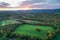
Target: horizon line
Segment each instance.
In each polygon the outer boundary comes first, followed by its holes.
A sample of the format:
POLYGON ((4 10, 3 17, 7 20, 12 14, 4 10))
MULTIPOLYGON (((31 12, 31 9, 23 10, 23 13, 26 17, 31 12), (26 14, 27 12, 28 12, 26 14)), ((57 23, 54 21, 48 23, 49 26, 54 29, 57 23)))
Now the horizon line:
POLYGON ((60 9, 60 8, 25 8, 13 7, 0 7, 0 11, 9 10, 31 10, 36 9, 37 10, 48 9, 60 9))

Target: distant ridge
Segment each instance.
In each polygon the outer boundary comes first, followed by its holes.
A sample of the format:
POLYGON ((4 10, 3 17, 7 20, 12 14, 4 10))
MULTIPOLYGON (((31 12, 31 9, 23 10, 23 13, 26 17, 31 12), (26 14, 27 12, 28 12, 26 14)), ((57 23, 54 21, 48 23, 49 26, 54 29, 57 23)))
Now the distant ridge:
POLYGON ((30 10, 9 10, 11 11, 8 10, 0 11, 0 15, 1 13, 5 14, 3 13, 9 14, 14 13, 12 14, 17 13, 15 14, 24 13, 51 13, 60 12, 60 9, 34 9, 30 10))
POLYGON ((34 9, 30 10, 25 10, 27 11, 23 10, 19 10, 17 11, 22 13, 24 12, 29 13, 51 13, 60 12, 60 9, 40 9, 42 10, 38 9, 34 9))
POLYGON ((30 14, 34 14, 37 13, 35 14, 39 13, 38 14, 42 13, 46 14, 44 13, 52 14, 56 14, 54 13, 59 14, 60 14, 60 9, 44 9, 38 10, 40 9, 36 10, 38 9, 34 9, 32 10, 17 10, 5 11, 7 10, 3 11, 0 11, 0 17, 4 18, 5 17, 9 15, 13 15, 13 16, 17 15, 21 15, 26 13, 30 14))

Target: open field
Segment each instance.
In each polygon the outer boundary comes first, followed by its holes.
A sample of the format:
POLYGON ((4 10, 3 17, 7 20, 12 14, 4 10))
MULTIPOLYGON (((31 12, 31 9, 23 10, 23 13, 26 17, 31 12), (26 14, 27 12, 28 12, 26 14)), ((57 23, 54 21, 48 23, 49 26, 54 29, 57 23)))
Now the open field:
MULTIPOLYGON (((31 36, 31 38, 35 36, 36 37, 38 37, 42 39, 46 37, 46 33, 50 32, 54 32, 55 30, 52 26, 48 26, 44 25, 46 26, 41 25, 29 24, 27 23, 26 25, 26 23, 22 25, 20 25, 21 22, 14 20, 1 20, 0 23, 0 28, 5 28, 8 26, 9 29, 11 29, 11 28, 15 30, 11 30, 13 31, 9 34, 15 33, 13 34, 20 35, 26 35, 31 36), (16 28, 13 26, 9 26, 15 24, 16 24, 19 23, 19 26, 16 26, 16 28), (41 30, 39 31, 35 30, 37 29, 41 30), (6 27, 6 25, 7 25, 7 26, 6 27)), ((60 33, 59 35, 57 35, 55 39, 56 40, 56 39, 59 40, 60 36, 59 37, 60 33)), ((28 21, 31 23, 31 22, 35 23, 35 21, 30 21, 32 22, 28 21)), ((39 23, 37 20, 36 23, 39 23)), ((27 19, 26 21, 28 22, 27 19)), ((8 32, 7 30, 6 32, 8 32)), ((59 25, 59 22, 58 23, 59 25)), ((6 30, 7 29, 5 29, 5 30, 6 30)), ((3 38, 3 37, 2 36, 2 38, 3 38)), ((0 39, 1 39, 1 38, 0 37, 0 39)))
POLYGON ((0 12, 0 40, 60 40, 60 12, 43 12, 43 10, 41 14, 40 12, 34 13, 33 11, 28 13, 27 11, 27 13, 24 11, 3 11, 5 12, 1 11, 0 12), (33 13, 32 14, 32 12, 33 12, 33 13), (52 15, 52 13, 53 13, 53 14, 52 15))
POLYGON ((45 34, 50 31, 53 32, 54 29, 50 26, 42 26, 38 25, 40 26, 35 25, 23 24, 25 25, 21 25, 17 28, 16 29, 14 32, 17 34, 21 34, 34 36, 42 38, 44 38, 44 34, 45 34), (36 31, 36 28, 39 28, 41 31, 40 32, 36 31))

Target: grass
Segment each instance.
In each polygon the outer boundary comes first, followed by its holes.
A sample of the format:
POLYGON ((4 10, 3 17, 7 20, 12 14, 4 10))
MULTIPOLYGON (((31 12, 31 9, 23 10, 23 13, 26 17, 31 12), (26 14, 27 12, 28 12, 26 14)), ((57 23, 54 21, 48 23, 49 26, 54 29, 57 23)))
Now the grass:
POLYGON ((35 25, 23 24, 25 25, 21 25, 17 28, 16 29, 14 32, 14 33, 19 34, 29 35, 34 36, 40 37, 44 37, 44 34, 49 31, 53 31, 53 28, 50 26, 39 26, 35 25), (41 29, 41 32, 37 32, 36 29, 37 28, 41 29))
POLYGON ((18 21, 12 20, 1 20, 0 23, 0 27, 6 25, 17 23, 20 23, 18 21))
MULTIPOLYGON (((52 31, 53 33, 54 29, 50 26, 44 26, 36 25, 24 24, 25 25, 21 25, 16 28, 16 30, 14 30, 14 33, 18 34, 31 35, 32 37, 35 36, 42 38, 44 38, 46 33, 49 31, 52 31), (41 29, 41 31, 39 32, 36 31, 36 27, 37 28, 41 29)), ((7 24, 8 25, 16 22, 18 21, 12 20, 1 20, 0 23, 0 29, 3 24, 6 25, 7 24)), ((60 34, 56 36, 55 40, 60 40, 60 34)), ((60 25, 60 22, 58 22, 58 25, 60 25)), ((2 40, 1 37, 0 40, 2 40)))

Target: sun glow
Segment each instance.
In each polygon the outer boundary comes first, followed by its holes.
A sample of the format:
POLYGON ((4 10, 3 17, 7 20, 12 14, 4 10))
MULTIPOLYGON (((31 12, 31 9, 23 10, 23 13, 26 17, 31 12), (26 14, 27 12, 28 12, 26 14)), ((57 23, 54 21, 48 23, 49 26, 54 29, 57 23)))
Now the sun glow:
POLYGON ((16 7, 18 8, 0 8, 0 11, 5 10, 31 10, 31 8, 20 8, 16 7))
POLYGON ((28 4, 21 4, 23 5, 19 6, 25 10, 30 10, 32 7, 28 4))
POLYGON ((23 4, 24 1, 27 1, 25 0, 0 0, 0 2, 3 2, 11 4, 10 5, 6 7, 2 7, 4 8, 0 7, 0 10, 31 10, 31 6, 30 8, 29 4, 23 4))
POLYGON ((16 7, 12 7, 0 8, 0 10, 31 10, 32 9, 31 6, 30 6, 26 4, 16 7))
POLYGON ((31 8, 32 7, 26 6, 22 8, 25 10, 30 10, 31 8))
POLYGON ((30 10, 30 8, 23 8, 23 10, 30 10))

